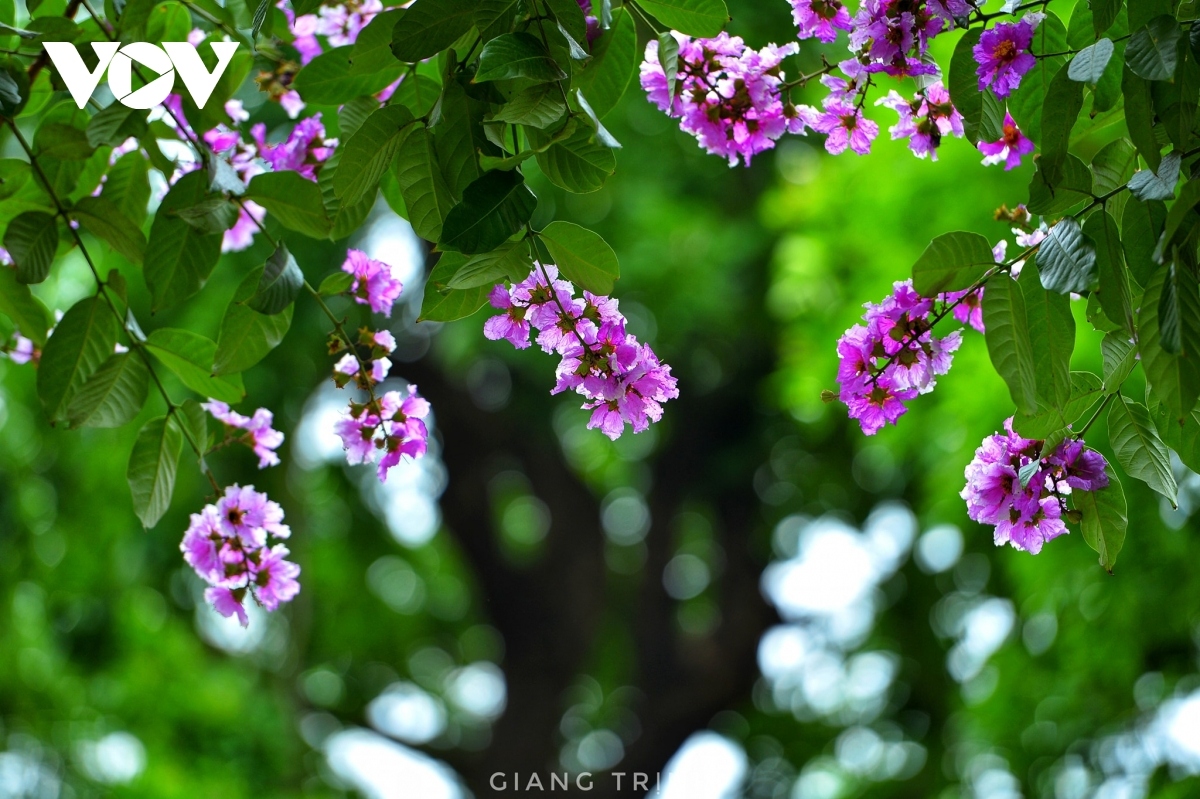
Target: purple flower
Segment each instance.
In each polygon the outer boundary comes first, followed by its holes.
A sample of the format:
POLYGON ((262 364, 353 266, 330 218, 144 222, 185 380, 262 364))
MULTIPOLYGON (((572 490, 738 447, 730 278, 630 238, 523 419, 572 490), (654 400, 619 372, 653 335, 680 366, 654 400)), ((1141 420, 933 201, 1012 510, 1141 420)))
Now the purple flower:
POLYGON ((252 127, 251 134, 257 146, 259 155, 276 171, 292 170, 315 182, 317 178, 317 169, 332 155, 338 140, 325 138, 325 130, 321 122, 321 113, 300 120, 293 128, 284 142, 276 144, 266 143, 266 127, 260 122, 252 127))
POLYGON ((859 155, 867 155, 870 151, 872 143, 880 130, 876 123, 864 117, 861 108, 833 100, 826 107, 825 112, 816 119, 812 127, 818 132, 827 134, 825 145, 828 152, 835 155, 840 154, 849 148, 859 155))
POLYGON ((988 166, 1004 162, 1006 172, 1022 165, 1022 156, 1032 153, 1035 148, 1033 141, 1026 137, 1017 126, 1011 115, 1006 113, 1002 137, 999 141, 991 143, 980 141, 977 148, 985 155, 982 163, 988 166))
POLYGON ((226 617, 236 616, 242 627, 248 627, 249 619, 238 593, 228 588, 220 587, 208 587, 205 591, 205 600, 212 605, 217 612, 226 617))
POLYGON ((508 340, 516 349, 527 349, 530 345, 530 322, 525 318, 527 305, 514 303, 511 294, 503 284, 497 284, 489 294, 489 301, 493 307, 504 312, 487 320, 484 326, 484 336, 490 340, 508 340))
POLYGON ((392 267, 384 262, 373 260, 360 250, 350 249, 342 267, 343 271, 354 276, 354 280, 349 291, 357 303, 369 305, 374 312, 390 317, 393 305, 402 293, 403 285, 393 274, 392 267))
POLYGON ((242 487, 235 484, 226 488, 225 494, 216 502, 218 521, 224 534, 229 537, 238 537, 246 547, 262 547, 268 534, 278 538, 290 537, 290 528, 282 522, 284 514, 279 504, 268 499, 266 494, 255 491, 253 486, 242 487))
POLYGON ((245 431, 234 439, 249 446, 259 458, 259 469, 277 465, 280 461, 275 451, 284 441, 284 434, 273 429, 273 413, 265 408, 258 408, 252 417, 247 417, 231 410, 226 403, 210 399, 201 406, 231 430, 245 431))
POLYGON ((837 0, 790 0, 793 8, 793 19, 799 30, 798 35, 800 39, 816 38, 825 43, 834 42, 837 36, 837 30, 850 31, 852 27, 850 15, 845 5, 837 0))
POLYGON ((928 87, 911 101, 906 100, 894 91, 875 103, 895 109, 900 117, 899 123, 890 128, 891 138, 896 139, 908 138, 910 150, 920 159, 929 156, 932 160, 937 161, 937 150, 944 136, 962 137, 964 132, 962 115, 954 108, 948 92, 940 81, 928 87))
POLYGON ((255 595, 266 611, 274 611, 283 603, 290 601, 299 593, 300 587, 297 578, 300 572, 300 566, 284 559, 291 553, 284 545, 276 545, 269 550, 264 550, 254 570, 255 595))
POLYGON ((1034 32, 1044 17, 1041 13, 1028 14, 1017 23, 1001 23, 983 33, 973 49, 974 58, 977 64, 978 87, 981 92, 990 87, 997 97, 1005 98, 1018 89, 1022 79, 1036 64, 1036 58, 1029 51, 1034 32))

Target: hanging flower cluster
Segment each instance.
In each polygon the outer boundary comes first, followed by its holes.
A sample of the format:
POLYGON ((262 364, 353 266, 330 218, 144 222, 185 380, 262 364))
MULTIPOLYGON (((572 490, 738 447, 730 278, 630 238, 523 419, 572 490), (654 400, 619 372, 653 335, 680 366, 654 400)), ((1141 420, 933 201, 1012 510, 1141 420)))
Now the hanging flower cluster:
POLYGON ((960 495, 965 500, 970 518, 983 524, 995 525, 994 539, 997 546, 1007 543, 1017 549, 1037 554, 1046 542, 1068 532, 1062 517, 1069 515, 1064 499, 1073 490, 1094 491, 1106 488, 1109 483, 1106 458, 1072 437, 1063 441, 1049 454, 1043 455, 1044 441, 1023 438, 1014 432, 1011 417, 1005 423, 1005 432, 992 435, 984 440, 965 472, 967 483, 960 495))
POLYGON ((952 105, 949 93, 940 81, 929 86, 911 100, 907 100, 893 90, 887 97, 879 99, 876 104, 891 108, 897 112, 900 118, 898 123, 889 129, 892 139, 909 139, 909 149, 919 158, 929 157, 935 161, 943 137, 951 136, 960 138, 964 136, 963 117, 952 105))
POLYGON ((669 365, 661 363, 650 347, 626 332, 626 319, 618 310, 618 300, 584 291, 582 297, 576 298, 574 285, 559 278, 556 266, 536 263, 528 278, 508 288, 503 282, 492 289, 488 300, 502 313, 485 321, 484 334, 491 340, 507 340, 518 349, 529 348, 531 331, 537 331, 536 341, 543 351, 561 356, 553 394, 572 390, 585 398, 584 409, 593 411, 587 428, 598 428, 613 441, 622 435, 627 423, 637 434, 662 418, 662 403, 678 397, 678 390, 669 365))
POLYGON ((201 406, 225 426, 225 439, 217 446, 227 446, 234 443, 240 443, 250 447, 259 459, 259 469, 280 464, 276 451, 284 440, 284 434, 272 428, 273 420, 273 413, 266 408, 258 408, 250 418, 230 409, 229 404, 211 399, 201 406))
POLYGON ((1044 18, 1044 13, 1029 13, 1016 23, 1001 23, 983 32, 972 52, 977 65, 980 92, 990 89, 997 97, 1005 98, 1018 89, 1024 76, 1036 66, 1036 58, 1029 52, 1035 30, 1044 18))
POLYGON ((283 523, 284 514, 280 505, 252 487, 235 485, 228 487, 215 504, 206 505, 199 514, 191 514, 191 522, 180 545, 185 560, 206 583, 205 598, 218 612, 227 617, 236 616, 243 627, 249 624, 245 603, 250 597, 267 611, 273 611, 296 596, 301 588, 297 580, 301 567, 285 559, 290 553, 286 546, 270 540, 290 538, 290 528, 283 523))

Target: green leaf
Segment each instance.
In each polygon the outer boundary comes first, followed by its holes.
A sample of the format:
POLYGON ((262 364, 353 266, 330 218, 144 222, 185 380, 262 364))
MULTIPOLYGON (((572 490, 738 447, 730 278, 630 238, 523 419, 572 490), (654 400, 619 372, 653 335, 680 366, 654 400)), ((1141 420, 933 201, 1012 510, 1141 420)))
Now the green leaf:
POLYGON ((524 15, 526 6, 524 0, 477 0, 474 21, 475 28, 479 31, 483 41, 489 41, 497 36, 510 32, 517 18, 524 15))
POLYGON ((1027 207, 1031 212, 1046 216, 1058 215, 1092 198, 1092 174, 1086 165, 1076 156, 1068 154, 1063 165, 1063 175, 1056 184, 1049 184, 1039 162, 1038 167, 1030 183, 1030 199, 1027 207))
POLYGON ((1063 293, 1080 293, 1091 290, 1097 281, 1096 254, 1094 245, 1083 232, 1078 222, 1068 216, 1054 226, 1047 237, 1041 244, 1036 255, 1036 260, 1041 276, 1042 285, 1048 290, 1063 293))
POLYGON ((256 39, 259 35, 266 20, 272 5, 270 0, 258 0, 257 6, 255 10, 252 22, 252 37, 256 39))
POLYGON ((110 201, 122 216, 130 220, 142 220, 146 216, 150 193, 147 162, 141 152, 135 150, 120 157, 110 169, 101 192, 101 197, 110 201))
POLYGON ((485 285, 463 290, 449 290, 446 283, 468 262, 469 257, 458 253, 449 252, 442 254, 426 281, 421 311, 418 321, 448 322, 471 316, 486 304, 490 287, 485 285))
POLYGON ((1191 412, 1200 396, 1200 358, 1191 353, 1173 355, 1163 348, 1160 338, 1159 306, 1167 277, 1167 270, 1159 270, 1154 274, 1146 288, 1138 316, 1138 342, 1141 359, 1148 381, 1155 394, 1166 407, 1173 419, 1182 420, 1191 412))
POLYGON ((318 174, 318 186, 321 194, 326 217, 330 219, 332 224, 328 237, 333 240, 342 239, 359 229, 369 215, 375 203, 376 195, 370 191, 357 203, 346 203, 339 200, 334 189, 334 182, 340 168, 341 150, 336 150, 318 174))
POLYGON ((362 96, 354 99, 343 105, 338 115, 339 134, 342 140, 348 141, 361 127, 363 123, 369 116, 380 108, 380 102, 371 96, 362 96))
POLYGON ((555 62, 546 48, 534 35, 523 32, 502 35, 488 42, 483 48, 474 81, 481 82, 522 78, 540 82, 558 81, 569 77, 555 62))
POLYGON ((1042 116, 1042 134, 1039 142, 1042 151, 1039 168, 1044 174, 1045 180, 1052 185, 1057 184, 1064 176, 1072 129, 1082 108, 1083 102, 1083 87, 1069 77, 1070 64, 1060 69, 1048 86, 1042 116))
MULTIPOLYGON (((1195 207, 1200 201, 1200 178, 1186 183, 1180 191, 1179 196, 1168 213, 1163 234, 1157 247, 1155 260, 1162 264, 1164 254, 1172 243, 1195 207)), ((1190 232, 1190 225, 1183 232, 1190 232)))
POLYGON ((1097 271, 1099 287, 1095 293, 1106 316, 1115 324, 1132 334, 1134 327, 1132 298, 1123 251, 1116 223, 1105 210, 1100 210, 1088 218, 1083 229, 1085 234, 1095 245, 1097 271))
POLYGON ((575 101, 586 116, 594 131, 595 141, 605 147, 612 149, 620 149, 622 146, 603 125, 597 115, 581 92, 577 90, 574 94, 575 101))
POLYGON ((392 53, 401 61, 415 63, 432 57, 452 45, 473 28, 476 12, 476 0, 417 0, 395 25, 392 40, 392 53))
POLYGON ((560 87, 553 83, 540 83, 517 92, 493 115, 493 119, 513 124, 528 125, 542 130, 561 120, 567 109, 560 87))
POLYGON ((246 196, 265 208, 283 227, 316 238, 324 238, 330 234, 332 224, 327 215, 320 188, 317 184, 293 171, 286 170, 255 175, 248 186, 246 196))
POLYGON ((582 288, 595 294, 604 295, 610 294, 615 280, 619 278, 619 264, 616 254, 602 237, 587 229, 569 222, 554 221, 538 234, 550 253, 563 276, 582 288))
POLYGON ((344 204, 355 205, 369 194, 374 194, 380 177, 391 162, 405 135, 415 121, 410 111, 404 106, 388 105, 372 114, 346 144, 334 178, 334 191, 344 204))
POLYGON ((53 423, 65 417, 70 403, 87 380, 114 351, 119 329, 117 318, 105 302, 97 297, 90 297, 80 301, 70 308, 56 326, 45 346, 39 366, 37 378, 37 390, 48 419, 53 423))
POLYGON ((394 9, 377 14, 358 34, 349 56, 352 75, 368 75, 381 71, 389 71, 396 68, 398 61, 391 49, 392 37, 395 26, 405 13, 404 9, 394 9))
POLYGON ((1181 158, 1179 153, 1173 152, 1162 158, 1159 168, 1154 170, 1148 169, 1136 172, 1128 181, 1128 186, 1133 195, 1140 200, 1169 200, 1174 198, 1176 185, 1180 174, 1181 158))
POLYGON ((1099 563, 1107 571, 1111 573, 1124 542, 1127 529, 1127 506, 1122 486, 1117 475, 1108 468, 1109 486, 1098 491, 1077 491, 1071 496, 1074 508, 1082 513, 1081 530, 1085 542, 1099 554, 1099 563))
POLYGON ((86 138, 91 147, 95 148, 104 145, 116 147, 131 137, 140 137, 148 131, 147 117, 148 111, 128 108, 119 102, 113 102, 93 116, 88 122, 86 130, 86 138))
POLYGON ((1173 80, 1152 82, 1151 91, 1154 108, 1164 130, 1177 149, 1183 150, 1193 147, 1192 134, 1198 111, 1198 96, 1200 92, 1200 69, 1197 65, 1195 56, 1186 38, 1181 38, 1177 44, 1178 52, 1177 65, 1173 80))
POLYGON ((48 275, 55 256, 59 241, 56 219, 52 215, 36 211, 28 211, 17 216, 9 222, 3 238, 4 248, 8 250, 16 266, 17 281, 28 284, 42 283, 48 275))
POLYGON ((577 0, 543 0, 544 4, 551 11, 558 23, 564 27, 566 34, 577 42, 585 42, 587 35, 587 25, 585 16, 577 0))
POLYGON ((1037 64, 1022 78, 1020 87, 1008 98, 1008 108, 1017 124, 1027 136, 1040 144, 1043 137, 1043 112, 1047 95, 1053 79, 1063 69, 1066 59, 1059 54, 1068 49, 1066 29, 1061 19, 1051 11, 1047 11, 1044 19, 1034 33, 1031 50, 1037 58, 1037 64))
POLYGON ((1120 395, 1111 403, 1108 418, 1110 444, 1118 461, 1129 475, 1144 482, 1152 489, 1166 498, 1173 506, 1177 506, 1177 486, 1171 467, 1169 454, 1152 423, 1146 407, 1120 395))
POLYGON ((529 221, 536 206, 536 198, 526 185, 522 175, 516 171, 495 171, 485 174, 465 189, 462 202, 455 206, 446 217, 439 244, 442 249, 461 252, 468 255, 492 251, 516 233, 529 221))
POLYGON ((1120 13, 1124 0, 1089 0, 1093 16, 1094 31, 1097 36, 1104 34, 1113 25, 1120 13))
POLYGON ((223 194, 210 194, 192 205, 175 210, 174 214, 187 223, 203 233, 214 234, 222 234, 235 224, 238 214, 238 208, 223 194))
POLYGON ((52 158, 67 161, 85 160, 91 156, 95 148, 89 141, 85 131, 72 125, 53 122, 43 122, 36 132, 34 146, 38 157, 52 158))
MULTIPOLYGON (((398 79, 404 71, 404 65, 394 61, 394 66, 367 73, 357 73, 351 61, 354 45, 347 45, 329 50, 313 59, 296 74, 292 86, 308 104, 339 105, 352 98, 377 93, 398 79)), ((402 24, 411 14, 411 9, 398 24, 402 24)))
POLYGON ((940 235, 931 242, 912 268, 913 284, 916 291, 922 296, 932 298, 943 292, 965 290, 974 284, 996 265, 991 246, 986 238, 976 233, 959 231, 940 235))
POLYGON ((222 237, 219 233, 205 233, 178 216, 177 211, 195 206, 206 198, 208 178, 202 169, 182 176, 170 190, 160 205, 153 221, 144 257, 144 276, 152 296, 152 312, 157 312, 176 305, 199 291, 203 286, 220 256, 222 237))
POLYGON ((1104 196, 1119 189, 1130 181, 1137 166, 1137 149, 1126 139, 1118 139, 1103 147, 1092 160, 1093 182, 1093 193, 1098 196, 1104 196))
POLYGON ((1165 205, 1158 201, 1142 202, 1131 198, 1124 208, 1122 219, 1122 240, 1130 272, 1140 286, 1147 286, 1158 266, 1154 260, 1154 253, 1166 222, 1167 212, 1165 205))
POLYGON ((50 322, 50 314, 42 302, 32 294, 28 286, 17 282, 15 269, 0 268, 0 313, 7 315, 20 332, 40 347, 45 346, 50 322))
POLYGON ((461 290, 484 286, 489 287, 506 278, 516 282, 523 280, 529 273, 533 266, 527 242, 519 241, 504 246, 492 252, 474 256, 464 263, 446 283, 446 287, 453 290, 461 290))
POLYGON ((69 213, 87 230, 108 243, 116 251, 132 263, 138 265, 142 265, 147 244, 146 238, 140 229, 132 222, 106 197, 86 197, 78 201, 69 213))
POLYGON ((1173 16, 1165 14, 1150 20, 1145 26, 1133 32, 1126 50, 1126 63, 1135 74, 1146 80, 1157 81, 1170 80, 1175 74, 1177 64, 1178 44, 1183 35, 1182 29, 1173 16))
POLYGON ((252 309, 265 315, 276 315, 292 305, 305 283, 305 278, 294 258, 282 242, 267 260, 255 292, 245 303, 252 309))
POLYGON ((658 38, 658 61, 663 70, 667 85, 667 97, 676 98, 679 58, 679 42, 671 31, 665 31, 658 38))
MULTIPOLYGON (((174 418, 183 434, 184 442, 196 450, 202 452, 208 447, 208 414, 197 400, 189 398, 183 402, 174 418)), ((198 459, 203 465, 203 456, 198 459)))
POLYGON ((353 275, 342 271, 338 271, 330 274, 322 281, 318 288, 318 293, 323 296, 330 297, 336 296, 348 292, 351 288, 355 279, 353 275))
POLYGON ((573 86, 585 93, 597 115, 602 119, 617 106, 638 70, 640 55, 638 51, 636 25, 631 13, 623 8, 614 10, 611 28, 593 44, 592 59, 583 71, 574 77, 573 86))
POLYGON ((1040 401, 1037 413, 1032 416, 1014 415, 1013 428, 1022 436, 1033 439, 1044 439, 1056 432, 1067 428, 1074 423, 1103 396, 1101 380, 1090 372, 1071 372, 1070 377, 1070 398, 1060 408, 1040 401))
POLYGON ((1101 345, 1104 368, 1104 378, 1103 389, 1106 394, 1116 393, 1137 364, 1137 349, 1133 341, 1119 334, 1109 333, 1104 336, 1101 345))
POLYGON ((408 108, 415 117, 424 117, 432 111, 441 93, 441 86, 434 80, 427 75, 410 73, 402 81, 393 94, 390 103, 395 104, 401 104, 408 108))
POLYGON ((581 127, 565 141, 552 145, 544 152, 537 155, 537 163, 547 178, 557 186, 573 193, 587 193, 599 190, 616 168, 616 157, 612 150, 594 141, 589 130, 581 127))
POLYGON ((1161 148, 1154 130, 1154 115, 1152 94, 1149 82, 1136 75, 1126 63, 1122 78, 1122 92, 1125 102, 1125 119, 1130 138, 1151 169, 1158 169, 1161 157, 1161 148))
POLYGON ((723 0, 638 0, 638 6, 656 18, 667 27, 690 36, 708 38, 717 36, 723 29, 730 16, 723 0))
POLYGON ((1102 38, 1094 44, 1079 51, 1070 62, 1068 74, 1071 79, 1078 82, 1096 85, 1100 80, 1114 52, 1114 45, 1112 41, 1106 38, 1102 38))
POLYGON ((1151 415, 1164 442, 1176 452, 1183 464, 1193 471, 1200 471, 1200 411, 1194 411, 1181 420, 1172 419, 1164 406, 1155 401, 1154 395, 1148 392, 1147 398, 1151 415))
POLYGON ((456 201, 460 199, 464 190, 479 177, 478 153, 486 150, 490 153, 498 153, 497 149, 485 140, 482 128, 482 104, 470 98, 462 84, 451 76, 447 76, 441 97, 433 115, 429 129, 433 136, 437 161, 445 180, 456 201))
POLYGON ((427 128, 417 124, 402 143, 393 162, 393 172, 402 194, 410 222, 418 235, 429 241, 438 241, 441 235, 444 222, 454 205, 454 200, 450 189, 439 168, 433 140, 427 128))
POLYGON ((256 269, 244 278, 227 307, 220 328, 215 354, 210 361, 214 375, 235 375, 252 367, 282 342, 290 327, 295 306, 289 305, 276 315, 265 315, 249 308, 246 303, 257 291, 261 278, 261 271, 256 269))
POLYGON ((1178 355, 1182 351, 1181 314, 1180 302, 1182 298, 1179 283, 1180 274, 1186 274, 1186 270, 1181 270, 1178 262, 1173 262, 1167 265, 1167 273, 1164 281, 1158 309, 1158 317, 1160 332, 1160 344, 1165 351, 1173 355, 1178 355))
POLYGON ((976 27, 966 31, 957 42, 949 67, 949 77, 947 85, 953 105, 963 116, 963 123, 966 136, 974 147, 980 139, 980 129, 983 111, 983 96, 978 88, 977 65, 972 50, 979 41, 983 32, 983 27, 976 27))
POLYGON ((986 340, 990 357, 995 368, 1007 385, 1019 413, 1029 416, 1037 414, 1036 365, 1035 356, 1029 333, 1023 290, 1006 274, 1000 273, 989 279, 984 293, 983 310, 986 340))
POLYGON ((141 356, 132 352, 111 355, 82 386, 70 403, 67 413, 72 429, 83 426, 106 428, 119 427, 134 419, 140 412, 146 400, 149 376, 149 372, 141 356))
POLYGON ((213 366, 218 344, 205 337, 191 331, 180 329, 163 328, 153 331, 147 338, 146 347, 189 388, 202 396, 233 404, 241 400, 245 394, 240 375, 214 376, 213 366))
POLYGON ((165 416, 148 421, 138 435, 131 453, 127 471, 127 479, 131 493, 135 512, 145 527, 150 528, 157 524, 169 507, 174 488, 178 461, 184 439, 176 424, 165 416))
POLYGON ((1076 328, 1069 298, 1064 294, 1043 288, 1044 276, 1039 276, 1037 263, 1027 263, 1017 282, 1024 294, 1028 332, 1035 359, 1035 385, 1038 399, 1061 409, 1068 402, 1071 394, 1071 381, 1070 364, 1076 337, 1076 328))

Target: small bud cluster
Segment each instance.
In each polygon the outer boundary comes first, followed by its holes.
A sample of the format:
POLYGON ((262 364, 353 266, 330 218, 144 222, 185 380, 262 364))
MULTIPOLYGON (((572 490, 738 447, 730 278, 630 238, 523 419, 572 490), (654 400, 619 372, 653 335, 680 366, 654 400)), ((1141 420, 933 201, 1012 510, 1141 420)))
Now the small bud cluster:
POLYGON ((228 487, 215 504, 206 505, 199 514, 191 514, 191 522, 180 545, 185 560, 209 586, 205 591, 205 598, 218 612, 227 617, 236 616, 243 627, 249 622, 245 606, 247 598, 252 598, 267 611, 273 611, 296 596, 301 588, 297 580, 301 567, 285 559, 290 553, 286 546, 279 543, 271 544, 269 539, 288 539, 291 529, 283 523, 284 514, 280 505, 252 487, 235 485, 228 487))
POLYGON ((1005 422, 1005 432, 992 435, 984 440, 965 472, 967 483, 960 495, 965 501, 970 518, 978 522, 995 526, 994 541, 997 546, 1007 543, 1017 549, 1034 554, 1039 553, 1044 543, 1068 532, 1062 517, 1071 515, 1064 498, 1073 490, 1094 491, 1106 488, 1109 484, 1106 458, 1076 439, 1068 438, 1060 443, 1049 453, 1043 453, 1045 442, 1023 438, 1013 431, 1012 417, 1005 422))
POLYGON ((662 364, 649 346, 642 344, 625 330, 626 319, 618 310, 618 300, 584 291, 582 298, 576 298, 573 284, 559 278, 556 266, 535 263, 532 273, 524 280, 510 287, 498 283, 489 296, 492 305, 503 312, 487 320, 483 331, 490 340, 507 340, 519 349, 529 348, 531 330, 539 331, 536 340, 544 352, 561 355, 553 394, 572 390, 586 398, 583 408, 593 412, 587 428, 598 428, 613 441, 622 435, 628 423, 636 434, 662 418, 662 403, 679 396, 670 365, 662 364))

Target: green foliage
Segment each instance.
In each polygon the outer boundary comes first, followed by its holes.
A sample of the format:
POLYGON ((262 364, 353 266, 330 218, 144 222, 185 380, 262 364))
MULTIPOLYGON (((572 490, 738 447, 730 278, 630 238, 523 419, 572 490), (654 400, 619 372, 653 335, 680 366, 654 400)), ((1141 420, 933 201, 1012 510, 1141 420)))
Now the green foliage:
POLYGON ((169 507, 175 484, 177 466, 184 438, 172 417, 161 417, 148 421, 139 432, 131 453, 127 470, 127 479, 132 497, 134 510, 145 527, 150 528, 155 526, 169 507))
POLYGON ((71 427, 120 427, 136 417, 145 403, 148 389, 149 372, 141 356, 131 351, 111 355, 80 388, 71 401, 67 413, 71 427))
POLYGON ((48 274, 58 246, 58 231, 55 218, 42 212, 30 211, 18 216, 9 222, 4 234, 3 243, 16 265, 17 281, 27 284, 35 284, 44 281, 48 274))
POLYGON ((619 266, 616 253, 599 235, 570 222, 556 221, 539 233, 539 239, 545 246, 564 277, 583 288, 596 294, 605 295, 611 293, 614 281, 619 277, 619 266))
POLYGON ((981 279, 995 264, 991 246, 985 237, 975 233, 963 232, 946 233, 934 239, 914 265, 912 271, 914 289, 923 296, 935 296, 940 293, 967 289, 981 279))
POLYGON ((1081 528, 1085 542, 1099 554, 1100 565, 1111 573, 1117 557, 1124 543, 1128 524, 1126 499, 1119 479, 1113 471, 1108 469, 1109 487, 1098 491, 1088 492, 1082 491, 1072 495, 1074 507, 1082 513, 1081 528))
POLYGON ((220 376, 212 374, 218 344, 199 334, 183 329, 162 328, 151 332, 144 346, 186 386, 202 396, 233 404, 241 400, 245 393, 240 377, 236 374, 220 376))
POLYGON ((55 327, 54 335, 47 341, 39 366, 37 382, 39 396, 48 419, 52 422, 65 418, 71 402, 87 381, 112 354, 118 338, 118 322, 111 310, 100 297, 81 300, 69 309, 55 327))

